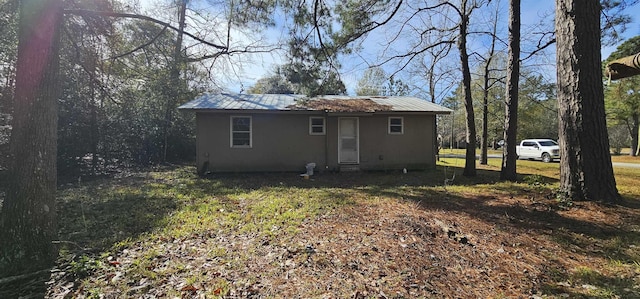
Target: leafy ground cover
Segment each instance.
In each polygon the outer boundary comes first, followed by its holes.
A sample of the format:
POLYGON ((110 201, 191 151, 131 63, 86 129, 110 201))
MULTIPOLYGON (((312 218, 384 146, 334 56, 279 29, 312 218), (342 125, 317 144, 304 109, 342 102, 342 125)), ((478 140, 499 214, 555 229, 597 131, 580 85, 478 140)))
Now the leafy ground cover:
POLYGON ((625 199, 620 205, 605 205, 588 202, 569 202, 556 198, 558 164, 518 160, 521 183, 498 182, 499 159, 493 159, 488 166, 481 166, 477 178, 465 178, 460 175, 465 162, 460 159, 441 159, 436 170, 404 173, 324 173, 305 181, 296 174, 225 174, 202 178, 196 176, 194 167, 176 166, 68 185, 59 192, 61 256, 50 283, 48 296, 54 298, 570 298, 640 298, 640 189, 636 186, 640 176, 638 169, 616 168, 618 186, 625 199))

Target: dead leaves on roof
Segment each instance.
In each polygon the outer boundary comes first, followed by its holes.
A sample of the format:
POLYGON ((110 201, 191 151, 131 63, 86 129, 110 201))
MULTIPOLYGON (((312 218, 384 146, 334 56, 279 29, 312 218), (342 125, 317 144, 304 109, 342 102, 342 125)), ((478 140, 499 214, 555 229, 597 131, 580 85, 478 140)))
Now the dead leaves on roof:
POLYGON ((320 99, 310 99, 297 101, 296 103, 286 107, 293 110, 313 110, 333 112, 366 112, 387 111, 391 111, 393 107, 389 105, 385 105, 379 104, 370 99, 333 99, 324 98, 320 99))

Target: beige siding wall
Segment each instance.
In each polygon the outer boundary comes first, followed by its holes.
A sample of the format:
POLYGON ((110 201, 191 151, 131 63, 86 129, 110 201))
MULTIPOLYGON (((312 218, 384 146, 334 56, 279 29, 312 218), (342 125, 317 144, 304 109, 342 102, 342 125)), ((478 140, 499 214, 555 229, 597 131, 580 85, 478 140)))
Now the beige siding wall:
POLYGON ((319 165, 324 164, 325 135, 309 135, 309 115, 261 114, 248 114, 244 113, 230 114, 197 113, 197 162, 199 170, 205 162, 209 161, 209 170, 227 172, 262 171, 297 171, 304 172, 306 163, 315 162, 319 165), (252 148, 231 148, 230 143, 230 120, 231 116, 252 116, 252 148))
POLYGON ((435 166, 435 158, 432 145, 433 141, 434 116, 403 115, 403 122, 404 130, 403 134, 388 134, 388 115, 380 115, 382 116, 360 117, 360 169, 423 169, 435 166))
MULTIPOLYGON (((338 169, 338 116, 330 116, 326 122, 327 135, 309 135, 309 114, 297 114, 197 113, 197 164, 199 170, 207 160, 211 171, 229 172, 260 171, 295 171, 304 172, 306 163, 315 162, 317 171, 338 169), (230 116, 252 116, 252 148, 230 148, 230 120, 230 116), (328 144, 329 151, 325 154, 325 148, 328 144)), ((388 114, 374 116, 357 116, 359 122, 360 168, 364 170, 371 169, 421 169, 433 167, 435 163, 433 148, 435 116, 431 115, 402 115, 404 122, 404 134, 398 135, 388 134, 388 114)))

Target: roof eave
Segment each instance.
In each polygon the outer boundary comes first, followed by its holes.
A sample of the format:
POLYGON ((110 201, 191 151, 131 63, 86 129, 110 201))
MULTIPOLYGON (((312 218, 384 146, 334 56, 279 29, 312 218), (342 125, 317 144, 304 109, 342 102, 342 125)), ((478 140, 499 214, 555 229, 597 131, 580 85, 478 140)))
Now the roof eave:
POLYGON ((328 113, 332 115, 356 115, 391 114, 401 114, 424 115, 442 114, 444 115, 451 114, 451 111, 402 111, 390 110, 368 111, 342 111, 308 110, 295 109, 277 110, 253 109, 225 109, 203 108, 178 108, 179 110, 187 112, 210 113, 292 113, 307 114, 328 113))

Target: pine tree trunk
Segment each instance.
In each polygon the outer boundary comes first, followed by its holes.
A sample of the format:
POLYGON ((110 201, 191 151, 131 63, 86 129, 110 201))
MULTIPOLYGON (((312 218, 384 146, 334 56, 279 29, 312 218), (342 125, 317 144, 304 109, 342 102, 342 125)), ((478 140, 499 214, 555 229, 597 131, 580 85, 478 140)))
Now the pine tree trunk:
POLYGON ((164 143, 162 157, 163 162, 167 162, 167 156, 169 141, 173 119, 173 115, 175 111, 180 93, 182 92, 180 80, 180 71, 183 59, 182 57, 183 32, 186 25, 186 9, 188 0, 179 0, 178 15, 179 19, 178 26, 177 40, 174 46, 173 61, 170 71, 170 79, 172 83, 169 87, 169 92, 168 92, 165 110, 165 124, 163 133, 164 137, 164 143))
POLYGON ((44 297, 44 280, 34 289, 25 286, 27 281, 37 278, 43 279, 39 274, 47 275, 57 255, 57 251, 51 242, 57 237, 55 194, 56 190, 57 118, 57 103, 59 91, 58 73, 59 67, 58 49, 59 43, 59 29, 62 17, 62 0, 21 0, 20 5, 19 37, 13 122, 11 141, 12 164, 9 187, 0 216, 0 277, 24 278, 13 282, 0 284, 0 298, 14 298, 25 295, 44 297))
POLYGON ((560 165, 560 190, 567 199, 612 202, 618 201, 620 197, 617 190, 611 162, 610 151, 605 117, 600 48, 600 18, 601 8, 599 0, 556 0, 557 67, 559 117, 559 139, 561 160, 560 165))
POLYGON ((483 97, 483 112, 482 110, 483 120, 481 138, 481 144, 480 165, 488 165, 488 90, 484 90, 485 95, 483 97))
POLYGON ((486 61, 484 69, 483 88, 483 97, 482 118, 483 122, 482 125, 481 140, 481 144, 480 165, 488 165, 488 144, 487 146, 488 138, 488 105, 489 89, 490 71, 490 67, 493 56, 493 51, 495 43, 495 34, 492 45, 492 48, 486 61))
POLYGON ((520 49, 521 5, 520 0, 510 0, 509 46, 509 51, 507 72, 505 116, 505 123, 503 153, 503 158, 500 176, 502 180, 517 181, 517 169, 516 171, 517 157, 516 149, 517 141, 518 100, 519 82, 519 73, 520 65, 519 61, 520 49))
POLYGON ((495 47, 497 38, 498 18, 499 11, 496 9, 496 16, 493 25, 492 36, 492 40, 490 50, 488 54, 484 68, 483 89, 483 119, 481 143, 480 165, 487 165, 488 163, 488 103, 490 83, 491 66, 495 53, 495 47))
POLYGON ((475 116, 471 91, 471 79, 468 54, 466 48, 467 28, 469 21, 469 14, 467 11, 467 1, 463 0, 462 2, 460 30, 460 35, 458 43, 462 67, 463 79, 463 86, 465 101, 466 131, 466 144, 465 167, 463 171, 463 176, 475 176, 477 172, 475 162, 476 138, 475 116))
POLYGON ((91 175, 94 176, 98 173, 97 169, 98 163, 98 153, 99 133, 97 115, 96 83, 94 78, 98 78, 97 73, 97 54, 92 50, 88 52, 89 58, 87 67, 91 72, 90 91, 89 107, 90 111, 90 136, 92 159, 92 168, 91 175))
MULTIPOLYGON (((435 57, 438 56, 434 56, 434 63, 431 63, 427 75, 429 86, 429 90, 430 100, 432 103, 436 103, 436 98, 435 91, 436 93, 435 84, 435 57)), ((436 121, 435 120, 434 131, 436 133, 434 137, 434 144, 433 148, 436 156, 436 159, 439 163, 440 159, 439 151, 441 146, 440 141, 437 127, 438 123, 438 119, 439 118, 435 117, 436 121)))

